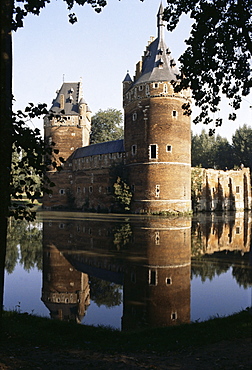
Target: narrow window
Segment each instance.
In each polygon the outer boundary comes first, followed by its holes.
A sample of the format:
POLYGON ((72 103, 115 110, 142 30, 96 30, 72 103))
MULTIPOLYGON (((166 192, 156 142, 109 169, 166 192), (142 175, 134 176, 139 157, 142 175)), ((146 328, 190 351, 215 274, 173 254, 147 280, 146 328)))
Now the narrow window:
POLYGON ((158 245, 160 244, 160 236, 159 231, 156 231, 155 234, 155 244, 158 245))
POLYGON ((236 234, 240 234, 240 227, 236 227, 236 234))
POLYGON ((131 186, 131 190, 134 194, 135 190, 135 185, 133 183, 131 186))
POLYGON ((136 151, 137 147, 136 145, 132 145, 131 149, 132 153, 132 155, 136 155, 136 151))
POLYGON ((150 154, 149 152, 150 159, 156 159, 157 157, 157 145, 155 144, 151 144, 149 148, 150 150, 150 154))
POLYGON ((89 193, 92 193, 93 191, 93 187, 91 186, 89 186, 89 193))
POLYGON ((172 152, 172 146, 171 145, 167 145, 166 148, 167 153, 168 152, 172 152))
POLYGON ((156 185, 155 194, 156 198, 159 198, 160 194, 160 185, 156 185))
POLYGON ((80 193, 80 189, 81 191, 80 187, 77 187, 77 193, 80 193))
POLYGON ((177 111, 175 110, 173 110, 172 113, 172 117, 176 118, 178 115, 177 111))
POLYGON ((136 273, 135 272, 131 272, 131 282, 136 283, 136 273))
POLYGON ((60 195, 64 195, 65 193, 65 189, 60 189, 59 192, 60 195))
POLYGON ((157 285, 157 274, 156 270, 149 270, 149 285, 157 285))
POLYGON ((136 121, 137 117, 137 113, 135 111, 132 116, 132 120, 135 121, 136 121))
POLYGON ((240 193, 240 190, 239 186, 236 186, 236 193, 240 193))
POLYGON ((145 90, 146 88, 146 94, 149 94, 149 85, 146 85, 145 90))
POLYGON ((168 84, 164 84, 163 88, 163 92, 166 93, 168 92, 167 85, 168 84))

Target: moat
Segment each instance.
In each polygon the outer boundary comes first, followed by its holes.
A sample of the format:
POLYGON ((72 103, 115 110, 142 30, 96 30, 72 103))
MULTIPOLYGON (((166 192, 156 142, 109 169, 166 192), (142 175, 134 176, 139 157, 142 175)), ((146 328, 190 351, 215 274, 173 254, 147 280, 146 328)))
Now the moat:
POLYGON ((83 324, 104 325, 124 330, 138 327, 175 325, 196 320, 203 321, 212 316, 220 316, 232 314, 251 305, 252 270, 251 265, 251 213, 239 213, 218 215, 209 213, 187 218, 167 218, 150 216, 78 213, 62 212, 39 212, 37 222, 29 225, 24 222, 11 221, 6 267, 4 308, 65 320, 72 320, 83 324))

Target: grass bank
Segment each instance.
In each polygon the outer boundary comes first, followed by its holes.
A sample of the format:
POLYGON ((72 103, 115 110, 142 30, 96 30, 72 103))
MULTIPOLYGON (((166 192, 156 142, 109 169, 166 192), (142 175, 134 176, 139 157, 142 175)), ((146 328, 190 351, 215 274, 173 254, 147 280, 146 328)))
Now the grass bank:
POLYGON ((233 340, 243 338, 250 338, 251 334, 251 310, 247 310, 225 317, 211 319, 205 322, 198 323, 184 324, 179 326, 162 328, 148 329, 131 332, 122 332, 108 328, 87 326, 53 320, 15 312, 4 312, 1 322, 1 348, 8 347, 9 343, 17 346, 21 343, 28 346, 32 345, 33 347, 44 346, 55 348, 80 349, 86 349, 105 352, 114 352, 127 351, 131 352, 146 351, 154 351, 158 353, 163 353, 169 349, 168 351, 184 349, 189 347, 210 344, 219 342, 223 340, 233 340))

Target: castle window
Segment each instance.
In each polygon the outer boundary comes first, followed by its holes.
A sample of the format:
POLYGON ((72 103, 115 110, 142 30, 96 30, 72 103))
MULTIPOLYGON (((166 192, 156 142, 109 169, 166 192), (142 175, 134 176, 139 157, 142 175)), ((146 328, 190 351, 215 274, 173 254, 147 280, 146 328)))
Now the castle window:
POLYGON ((131 282, 136 283, 136 273, 135 272, 131 272, 131 282))
POLYGON ((152 159, 157 159, 157 145, 155 144, 151 144, 149 147, 149 158, 152 159))
POLYGON ((149 94, 149 85, 146 85, 145 90, 146 90, 146 94, 149 94))
POLYGON ((136 121, 137 117, 137 113, 135 111, 132 116, 132 120, 135 121, 136 121))
POLYGON ((175 118, 178 116, 178 112, 175 110, 173 110, 172 113, 172 117, 175 118))
POLYGON ((171 314, 171 318, 172 320, 176 320, 177 318, 177 312, 175 312, 171 314))
POLYGON ((171 145, 167 145, 166 148, 167 153, 168 152, 172 152, 172 146, 171 145))
POLYGON ((236 227, 236 234, 240 234, 240 227, 236 227))
POLYGON ((102 154, 99 155, 99 160, 103 159, 102 158, 102 154))
POLYGON ((136 145, 132 145, 131 149, 132 155, 136 155, 137 150, 137 146, 136 145))
POLYGON ((163 88, 163 92, 166 93, 168 92, 167 85, 168 84, 164 84, 163 88))
POLYGON ((91 186, 89 186, 89 193, 92 193, 93 191, 93 187, 91 186))
POLYGON ((160 244, 160 236, 159 231, 156 231, 155 234, 155 244, 158 245, 160 244))
POLYGON ((236 186, 236 193, 240 193, 240 187, 238 186, 236 186))
POLYGON ((160 194, 160 185, 156 185, 155 194, 156 198, 159 198, 160 194))
POLYGON ((139 91, 142 91, 143 89, 143 85, 140 85, 139 87, 139 91))
POLYGON ((65 189, 60 189, 59 192, 60 195, 64 195, 65 193, 65 189))
POLYGON ((157 285, 157 271, 155 270, 151 270, 150 268, 149 273, 149 285, 155 285, 153 286, 157 285))
POLYGON ((161 58, 158 62, 158 67, 159 69, 163 69, 163 64, 164 64, 162 59, 161 58))
POLYGON ((167 285, 171 285, 172 284, 172 280, 170 276, 169 278, 166 278, 166 283, 167 285))
POLYGON ((77 193, 79 194, 81 191, 80 187, 77 187, 77 193))
POLYGON ((99 187, 99 193, 103 192, 102 191, 102 187, 100 185, 99 187))
POLYGON ((112 153, 109 153, 109 158, 112 159, 113 159, 113 157, 112 153))
POLYGON ((159 83, 153 83, 153 88, 158 88, 159 87, 159 83))
POLYGON ((135 185, 133 183, 131 186, 131 190, 134 194, 135 190, 135 185))

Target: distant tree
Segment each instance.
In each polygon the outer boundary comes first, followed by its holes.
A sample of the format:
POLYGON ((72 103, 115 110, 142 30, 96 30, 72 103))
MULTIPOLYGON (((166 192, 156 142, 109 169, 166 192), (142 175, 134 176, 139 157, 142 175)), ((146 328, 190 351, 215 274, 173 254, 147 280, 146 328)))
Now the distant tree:
POLYGON ((132 193, 129 185, 127 185, 127 183, 119 177, 118 177, 116 181, 113 185, 114 189, 114 197, 115 201, 119 208, 123 211, 129 211, 132 198, 132 193))
POLYGON ((91 144, 99 143, 109 141, 111 141, 123 138, 123 116, 121 110, 110 108, 106 110, 99 110, 92 118, 90 140, 91 144))
POLYGON ((235 164, 239 167, 242 163, 245 167, 249 167, 252 172, 252 129, 246 125, 243 125, 243 126, 236 130, 235 133, 232 138, 232 143, 234 154, 235 160, 235 164))
MULTIPOLYGON (((166 8, 164 12, 164 18, 168 23, 168 30, 172 31, 177 25, 182 14, 189 14, 190 18, 194 20, 192 27, 190 36, 186 43, 188 47, 179 59, 181 66, 180 84, 176 86, 176 91, 190 87, 196 106, 201 107, 200 114, 194 119, 195 123, 200 121, 206 124, 213 122, 212 114, 219 110, 218 106, 221 100, 222 93, 229 99, 229 103, 233 110, 237 110, 240 106, 242 97, 249 94, 252 84, 251 74, 252 74, 251 66, 252 44, 251 34, 252 24, 251 0, 172 0, 168 0, 166 8)), ((218 118, 214 122, 216 127, 222 123, 222 119, 218 118)), ((236 113, 230 113, 229 119, 234 120, 236 117, 236 113)), ((210 130, 212 134, 214 130, 210 130)))
POLYGON ((215 163, 214 164, 215 152, 215 137, 213 136, 209 136, 207 132, 204 130, 202 130, 201 134, 192 135, 191 152, 192 161, 192 165, 193 167, 200 166, 204 168, 213 168, 215 163))
POLYGON ((232 146, 226 138, 223 138, 219 135, 217 135, 215 143, 215 148, 214 153, 215 151, 214 161, 216 168, 219 169, 223 170, 230 169, 234 168, 235 162, 233 147, 232 146))

